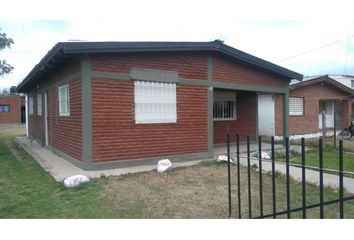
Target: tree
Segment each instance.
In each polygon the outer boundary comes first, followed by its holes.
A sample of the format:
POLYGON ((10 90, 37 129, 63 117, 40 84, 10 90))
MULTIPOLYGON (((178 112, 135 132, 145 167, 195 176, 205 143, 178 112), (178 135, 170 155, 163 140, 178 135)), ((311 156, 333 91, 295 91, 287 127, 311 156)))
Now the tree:
MULTIPOLYGON (((11 48, 11 44, 15 43, 14 42, 12 38, 7 37, 6 33, 2 32, 0 27, 0 51, 1 51, 6 48, 6 47, 11 48)), ((11 72, 14 68, 4 60, 0 59, 0 76, 2 76, 6 74, 11 73, 11 72)))

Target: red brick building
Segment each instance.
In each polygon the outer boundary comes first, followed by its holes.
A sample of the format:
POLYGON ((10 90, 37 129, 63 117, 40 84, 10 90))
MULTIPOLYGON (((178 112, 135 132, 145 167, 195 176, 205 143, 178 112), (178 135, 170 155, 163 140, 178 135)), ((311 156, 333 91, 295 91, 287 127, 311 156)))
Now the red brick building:
POLYGON ((25 102, 24 97, 14 94, 7 94, 5 95, 0 95, 0 124, 19 124, 24 122, 24 114, 25 102))
MULTIPOLYGON (((336 130, 340 130, 350 125, 352 118, 352 102, 354 98, 354 90, 338 82, 326 75, 295 83, 290 85, 289 100, 289 135, 296 138, 303 137, 317 137, 322 135, 322 111, 325 115, 325 119, 326 129, 331 130, 326 133, 328 134, 332 134, 335 126, 336 130)), ((276 136, 282 136, 282 120, 279 113, 281 113, 281 99, 277 98, 275 99, 276 119, 276 136)))
MULTIPOLYGON (((30 73, 18 87, 18 91, 27 93, 29 105, 29 136, 53 150, 75 164, 85 169, 98 169, 148 164, 159 159, 167 157, 176 161, 191 158, 203 158, 212 156, 214 144, 224 143, 226 128, 232 133, 234 139, 237 132, 244 139, 248 134, 253 140, 257 135, 257 93, 270 93, 283 96, 286 102, 290 79, 302 79, 302 75, 250 55, 216 41, 212 42, 72 42, 58 43, 30 73)), ((287 134, 287 125, 283 124, 284 134, 287 134)), ((283 112, 287 113, 287 104, 284 104, 283 112)))

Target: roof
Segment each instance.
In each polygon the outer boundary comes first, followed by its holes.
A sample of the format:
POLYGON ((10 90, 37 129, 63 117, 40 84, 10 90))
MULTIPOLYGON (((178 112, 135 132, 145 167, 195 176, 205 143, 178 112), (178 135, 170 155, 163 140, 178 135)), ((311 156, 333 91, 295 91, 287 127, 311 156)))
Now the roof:
POLYGON ((311 77, 305 78, 303 81, 299 82, 294 82, 290 85, 289 89, 292 90, 308 86, 310 85, 319 83, 324 82, 341 90, 349 94, 354 96, 354 90, 339 82, 335 80, 327 75, 321 75, 323 76, 311 77))
POLYGON ((26 92, 31 86, 39 81, 55 69, 68 62, 75 56, 82 54, 99 53, 129 53, 152 52, 215 52, 230 57, 235 60, 241 61, 266 71, 279 75, 287 80, 294 79, 301 80, 303 76, 300 74, 251 55, 224 44, 219 41, 213 41, 211 42, 60 42, 55 45, 32 70, 18 86, 17 89, 18 92, 26 92))

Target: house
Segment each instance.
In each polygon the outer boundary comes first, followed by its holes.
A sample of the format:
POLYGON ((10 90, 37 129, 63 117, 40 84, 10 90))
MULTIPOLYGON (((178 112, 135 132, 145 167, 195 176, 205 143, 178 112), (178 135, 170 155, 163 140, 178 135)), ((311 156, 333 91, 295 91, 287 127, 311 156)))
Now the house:
POLYGON ((329 77, 350 88, 354 89, 354 76, 350 75, 326 75, 329 77))
POLYGON ((25 122, 25 102, 24 97, 21 96, 16 94, 1 94, 0 97, 0 124, 20 124, 25 122))
MULTIPOLYGON (((234 142, 237 132, 243 139, 249 135, 254 141, 257 135, 257 95, 261 93, 270 93, 280 97, 283 103, 287 103, 290 79, 302 79, 302 75, 253 56, 226 45, 217 40, 212 42, 63 42, 56 44, 17 87, 18 92, 26 93, 28 98, 28 136, 85 170, 103 169, 149 164, 159 159, 168 157, 174 161, 209 157, 213 156, 214 144, 224 143, 227 129, 231 134, 234 142)), ((287 121, 288 104, 282 104, 281 111, 285 118, 283 122, 283 133, 287 135, 287 121)))
MULTIPOLYGON (((350 75, 327 75, 331 78, 348 87, 354 90, 354 76, 350 75)), ((354 98, 352 101, 352 118, 354 121, 354 98)))
MULTIPOLYGON (((303 137, 307 138, 314 137, 318 137, 322 135, 322 112, 325 111, 325 117, 326 129, 332 130, 327 132, 327 134, 333 134, 334 129, 340 130, 350 125, 352 118, 352 102, 354 98, 354 90, 340 83, 327 75, 309 78, 304 78, 302 82, 294 81, 290 84, 289 97, 289 136, 292 138, 299 138, 303 137)), ((281 139, 282 137, 281 98, 269 95, 259 97, 259 106, 270 105, 269 109, 276 109, 268 116, 270 120, 265 119, 266 123, 271 126, 274 132, 268 133, 266 129, 260 128, 260 135, 274 135, 281 139)), ((259 114, 262 112, 259 109, 259 114)))

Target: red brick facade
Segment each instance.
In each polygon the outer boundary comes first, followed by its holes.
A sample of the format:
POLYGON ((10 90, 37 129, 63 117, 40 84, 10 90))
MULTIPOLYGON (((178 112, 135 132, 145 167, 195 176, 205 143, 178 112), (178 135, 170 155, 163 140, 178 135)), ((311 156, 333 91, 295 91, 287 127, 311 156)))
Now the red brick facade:
POLYGON ((24 106, 24 98, 17 95, 3 95, 5 96, 0 96, 0 105, 8 105, 11 111, 7 112, 0 112, 0 124, 17 124, 21 123, 21 106, 24 106))
POLYGON ((182 78, 204 80, 208 78, 207 74, 208 58, 208 54, 188 53, 148 53, 144 54, 140 54, 118 55, 110 54, 94 55, 92 59, 92 71, 100 71, 124 73, 129 73, 132 67, 137 68, 158 69, 162 70, 175 71, 179 72, 179 77, 182 78))
POLYGON ((246 65, 242 63, 228 60, 227 58, 223 58, 219 56, 213 56, 213 80, 215 81, 229 83, 241 84, 255 86, 277 87, 280 88, 288 88, 288 82, 282 78, 276 76, 259 70, 252 66, 246 65))
POLYGON ((78 61, 74 61, 55 74, 42 83, 36 90, 32 90, 29 94, 29 97, 33 97, 33 114, 29 116, 28 120, 29 132, 29 136, 44 144, 45 138, 45 125, 44 121, 45 107, 45 92, 47 92, 48 102, 48 145, 78 160, 82 160, 82 118, 81 95, 81 79, 74 79, 64 83, 69 83, 70 109, 70 116, 59 116, 58 93, 58 87, 63 84, 62 80, 79 70, 78 61), (38 115, 37 106, 37 95, 42 94, 42 115, 38 115))
POLYGON ((274 108, 275 112, 275 135, 278 136, 282 136, 283 132, 283 96, 279 95, 275 95, 275 99, 274 104, 275 104, 274 108))
MULTIPOLYGON (((338 104, 342 105, 342 123, 340 127, 343 127, 349 125, 351 118, 351 110, 352 108, 351 103, 351 99, 345 99, 349 94, 326 83, 320 82, 321 83, 312 84, 307 86, 294 89, 289 92, 289 97, 300 97, 304 98, 304 116, 289 116, 289 135, 298 135, 318 133, 319 131, 319 104, 320 100, 337 100, 338 104)), ((282 133, 282 118, 281 111, 282 101, 280 97, 276 97, 276 135, 281 137, 282 133)))
POLYGON ((92 79, 92 102, 93 124, 93 157, 95 162, 165 156, 182 154, 207 152, 207 88, 205 87, 177 84, 177 123, 155 124, 135 124, 135 116, 133 111, 134 103, 134 86, 133 81, 125 81, 102 79, 92 79))
MULTIPOLYGON (((206 86, 198 86, 195 81, 191 84, 177 82, 177 123, 153 124, 135 124, 134 103, 134 82, 130 80, 111 79, 100 77, 91 77, 91 96, 92 114, 92 159, 94 163, 99 163, 124 160, 208 152, 208 93, 210 89, 206 86)), ((48 99, 48 141, 50 146, 63 152, 77 160, 82 160, 82 92, 81 87, 82 83, 80 78, 69 81, 70 91, 70 116, 64 117, 58 115, 58 88, 61 80, 79 70, 79 62, 75 61, 43 82, 45 86, 40 86, 28 94, 33 97, 34 114, 29 117, 29 135, 41 142, 44 141, 44 89, 47 89, 48 99), (42 93, 43 116, 36 116, 37 99, 36 95, 42 93)), ((185 80, 208 80, 208 53, 203 53, 183 52, 185 53, 155 53, 133 54, 95 54, 90 56, 91 62, 91 71, 95 71, 95 76, 99 76, 101 72, 129 74, 132 68, 138 68, 173 71, 178 72, 179 78, 185 80)), ((260 71, 254 68, 214 54, 212 61, 212 78, 214 82, 233 83, 251 87, 258 86, 274 87, 283 89, 288 87, 288 81, 269 73, 260 71)), ((237 96, 237 120, 231 121, 213 121, 213 138, 215 144, 225 143, 225 129, 227 124, 233 137, 238 133, 243 138, 250 136, 253 141, 256 135, 257 96, 255 92, 236 90, 237 96)))
MULTIPOLYGON (((93 162, 99 162, 116 160, 133 159, 193 153, 204 153, 208 151, 207 146, 208 141, 207 134, 207 87, 177 84, 177 123, 155 124, 135 124, 134 105, 134 81, 99 79, 93 77, 92 82, 93 148, 93 162)), ((118 56, 114 55, 95 55, 92 59, 92 70, 110 72, 129 73, 132 68, 139 68, 177 71, 180 78, 189 79, 204 80, 208 79, 208 55, 191 53, 152 53, 148 54, 138 54, 118 56)))
POLYGON ((213 122, 214 128, 214 144, 226 143, 226 128, 228 127, 229 131, 231 134, 231 138, 230 140, 234 142, 236 138, 236 134, 240 134, 240 139, 245 139, 248 135, 251 140, 255 140, 256 136, 256 125, 257 103, 257 96, 255 93, 243 92, 239 92, 237 95, 237 105, 236 110, 237 120, 221 120, 213 122))
MULTIPOLYGON (((273 87, 280 88, 287 88, 289 82, 277 76, 257 70, 257 69, 239 62, 231 61, 226 58, 218 56, 213 56, 213 80, 217 82, 231 83, 255 86, 273 87)), ((252 141, 256 138, 257 95, 254 93, 249 93, 237 92, 237 120, 231 121, 214 121, 214 143, 225 143, 225 133, 226 125, 228 125, 230 131, 233 135, 240 134, 240 138, 244 138, 248 135, 252 141)), ((282 105, 276 107, 277 109, 276 113, 279 113, 281 117, 279 123, 281 125, 275 125, 282 128, 282 105)))

